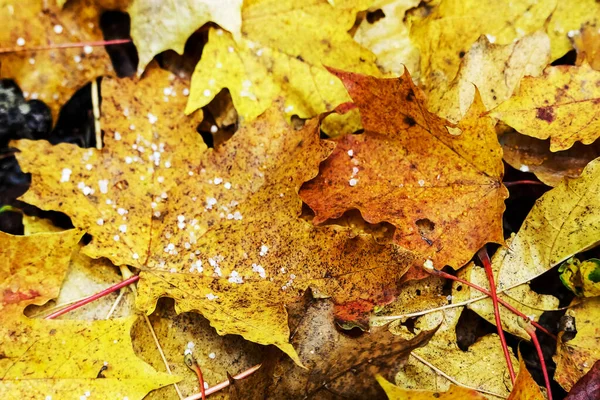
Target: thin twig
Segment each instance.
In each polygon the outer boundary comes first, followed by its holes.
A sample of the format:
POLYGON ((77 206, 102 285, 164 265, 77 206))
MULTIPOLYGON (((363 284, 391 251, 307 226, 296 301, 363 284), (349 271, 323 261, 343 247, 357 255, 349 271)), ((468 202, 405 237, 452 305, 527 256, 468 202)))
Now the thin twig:
MULTIPOLYGON (((217 392, 229 386, 231 381, 227 380, 216 385, 205 390, 206 396, 217 392)), ((245 371, 233 377, 235 380, 243 379, 251 375, 258 370, 261 366, 261 364, 258 364, 245 371)), ((187 397, 182 400, 198 400, 202 399, 202 393, 198 393, 187 397)))
POLYGON ((6 48, 0 48, 0 54, 10 53, 25 52, 43 51, 56 49, 73 48, 79 48, 87 46, 94 47, 115 45, 129 43, 133 40, 130 39, 116 39, 112 40, 108 40, 84 42, 68 43, 58 44, 54 44, 42 46, 22 47, 19 46, 6 48))
POLYGON ((139 276, 135 275, 127 279, 99 292, 74 303, 47 316, 43 319, 53 319, 58 317, 71 311, 81 307, 93 301, 105 296, 133 283, 139 280, 139 276))
POLYGON ((552 394, 549 377, 547 370, 545 361, 541 347, 534 327, 529 323, 526 320, 522 325, 525 331, 529 334, 538 354, 544 379, 547 392, 548 400, 552 400, 552 394))
POLYGON ((506 341, 502 325, 500 313, 498 305, 498 298, 496 292, 496 288, 490 259, 485 247, 485 246, 477 253, 484 266, 490 287, 490 291, 492 300, 497 331, 500 339, 503 352, 507 365, 512 384, 514 385, 515 379, 516 379, 514 369, 506 341))
POLYGON ((188 368, 192 370, 197 376, 198 382, 199 382, 200 392, 202 400, 206 400, 205 386, 204 388, 205 382, 203 376, 202 371, 199 364, 191 353, 184 356, 184 361, 188 368))
POLYGON ((507 397, 499 394, 482 389, 469 386, 461 383, 454 378, 447 374, 442 371, 424 359, 419 356, 415 355, 413 351, 410 355, 431 369, 438 374, 451 382, 456 385, 468 389, 494 396, 499 398, 506 399, 507 397))
POLYGON ((93 79, 91 83, 91 92, 92 106, 94 121, 94 127, 96 143, 96 149, 101 150, 102 148, 102 140, 100 120, 99 97, 98 83, 97 79, 93 79))
POLYGON ((120 292, 117 298, 111 307, 105 318, 106 319, 110 319, 110 318, 116 309, 118 305, 124 296, 126 290, 123 287, 120 292))

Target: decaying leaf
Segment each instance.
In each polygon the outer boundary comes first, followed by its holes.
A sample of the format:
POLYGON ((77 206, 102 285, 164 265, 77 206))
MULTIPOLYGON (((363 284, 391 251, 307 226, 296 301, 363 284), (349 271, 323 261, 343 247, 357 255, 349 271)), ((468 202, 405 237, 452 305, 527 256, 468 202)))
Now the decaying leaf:
POLYGON ((538 179, 548 186, 557 186, 565 178, 578 178, 588 163, 600 155, 600 141, 596 141, 590 145, 584 145, 580 143, 576 143, 568 150, 556 152, 550 152, 550 140, 542 140, 520 134, 514 130, 503 133, 499 138, 503 151, 503 158, 511 166, 524 172, 533 172, 538 179))
POLYGON ((71 254, 82 234, 78 229, 56 233, 44 233, 28 236, 12 236, 0 232, 0 252, 3 262, 0 270, 1 308, 0 340, 3 356, 0 360, 0 397, 7 399, 20 398, 74 398, 93 393, 100 398, 120 398, 141 399, 151 390, 175 382, 177 378, 157 372, 134 355, 129 332, 135 318, 106 321, 54 321, 30 319, 23 315, 24 308, 31 304, 41 305, 58 294, 60 286, 68 267, 71 254))
MULTIPOLYGON (((112 75, 113 71, 110 59, 104 48, 87 46, 83 48, 58 49, 20 52, 0 54, 1 78, 12 78, 19 85, 27 99, 40 99, 48 105, 56 122, 60 107, 79 89, 88 82, 102 75, 112 75)), ((22 4, 11 0, 0 0, 0 15, 6 16, 3 20, 3 27, 0 31, 0 48, 48 46, 61 44, 102 40, 102 33, 100 29, 100 10, 93 0, 83 0, 71 1, 62 9, 55 7, 44 8, 44 1, 28 1, 22 4)))
POLYGON ((595 362, 593 367, 574 385, 565 400, 586 400, 600 398, 600 360, 595 362))
POLYGON ((536 382, 533 379, 526 366, 524 359, 520 356, 519 372, 516 378, 515 383, 510 395, 507 400, 545 400, 545 398, 536 382))
POLYGON ((385 327, 374 328, 358 337, 351 337, 340 331, 333 321, 333 305, 330 300, 309 300, 309 305, 302 314, 297 326, 293 328, 294 334, 291 342, 298 350, 299 356, 306 369, 294 364, 288 357, 280 358, 274 368, 275 372, 269 385, 266 390, 268 399, 293 399, 316 398, 322 399, 355 398, 358 393, 360 398, 381 398, 383 393, 375 378, 376 374, 383 374, 391 379, 401 364, 413 350, 426 344, 435 332, 436 326, 409 339, 394 335, 385 327))
POLYGON ((445 392, 422 390, 407 390, 394 385, 378 374, 377 380, 384 390, 389 400, 432 400, 436 399, 447 400, 456 400, 469 399, 482 400, 487 398, 472 389, 467 389, 460 386, 450 385, 450 388, 445 392))
MULTIPOLYGON (((600 178, 600 158, 589 163, 578 179, 565 179, 553 189, 545 193, 536 203, 526 218, 519 231, 506 249, 502 249, 492 260, 493 268, 499 271, 496 281, 498 290, 523 285, 574 255, 597 245, 600 235, 599 212, 600 178)), ((511 298, 513 290, 507 290, 506 294, 511 298)))
POLYGON ((235 38, 240 38, 242 0, 192 0, 172 2, 167 2, 159 0, 133 0, 127 10, 131 18, 131 36, 138 50, 139 57, 138 74, 142 73, 155 55, 169 49, 174 49, 177 53, 182 54, 188 37, 204 24, 211 21, 216 23, 233 34, 235 38))
POLYGON ((356 13, 367 8, 371 2, 365 0, 357 1, 343 0, 330 4, 324 0, 283 1, 269 0, 252 0, 244 3, 242 11, 242 39, 236 41, 228 32, 211 28, 208 41, 192 78, 191 92, 186 112, 191 112, 209 103, 214 96, 224 88, 228 88, 241 120, 251 121, 265 111, 277 97, 284 96, 286 115, 297 115, 301 118, 308 118, 331 109, 348 100, 348 96, 339 81, 325 70, 325 65, 373 75, 379 74, 373 54, 356 43, 347 32, 354 24, 356 13))
POLYGON ((592 297, 596 296, 600 296, 600 260, 595 258, 588 259, 580 262, 577 258, 572 257, 566 261, 559 267, 560 279, 566 287, 578 296, 592 297))
POLYGON ((410 37, 421 52, 421 76, 427 87, 442 81, 451 82, 458 72, 460 61, 471 46, 481 35, 486 34, 492 42, 500 44, 507 44, 517 39, 541 29, 556 5, 557 0, 528 0, 509 2, 500 2, 493 0, 442 0, 438 6, 422 20, 414 21, 411 30, 410 37))
POLYGON ((518 86, 521 79, 525 76, 538 76, 550 60, 550 41, 546 34, 537 32, 505 45, 491 44, 487 36, 481 36, 478 41, 474 43, 462 59, 459 70, 454 80, 448 85, 443 82, 429 89, 427 106, 429 110, 454 122, 458 122, 468 111, 473 101, 477 87, 486 110, 494 108, 509 98, 518 86))
POLYGON ((447 265, 458 268, 468 261, 476 250, 488 242, 503 243, 501 221, 507 191, 501 183, 503 171, 501 153, 491 119, 479 116, 484 108, 478 96, 469 113, 459 125, 462 135, 451 135, 446 128, 450 123, 425 110, 423 93, 413 84, 408 72, 398 79, 379 79, 362 75, 334 71, 343 81, 360 112, 365 133, 360 135, 347 135, 337 141, 337 146, 332 154, 322 165, 317 178, 305 184, 301 192, 302 199, 315 211, 314 223, 318 224, 332 218, 339 218, 346 210, 357 208, 369 223, 389 222, 396 227, 394 239, 397 244, 432 260, 437 269, 447 265))
POLYGON ((414 79, 418 79, 420 70, 420 59, 418 49, 413 45, 409 36, 410 28, 405 22, 406 12, 419 4, 419 0, 377 0, 370 7, 370 11, 382 10, 383 16, 375 21, 363 20, 353 37, 357 42, 373 52, 377 57, 377 64, 384 73, 390 73, 398 76, 403 74, 405 66, 408 69, 414 79))
MULTIPOLYGON (((210 326, 208 320, 195 313, 183 313, 176 316, 172 301, 161 301, 158 306, 156 312, 148 317, 153 328, 173 374, 183 378, 177 385, 185 397, 200 392, 197 375, 185 365, 184 359, 185 353, 190 353, 202 369, 203 379, 210 387, 227 380, 227 373, 234 375, 247 369, 261 362, 262 347, 253 343, 245 341, 240 337, 231 335, 219 336, 210 326)), ((164 363, 148 327, 141 319, 133 326, 131 334, 134 349, 140 358, 159 370, 164 369, 164 363)), ((144 399, 148 400, 157 400, 178 398, 174 386, 168 386, 152 392, 144 399)), ((227 391, 212 394, 210 398, 227 399, 227 391)))
POLYGON ((142 80, 126 80, 104 79, 102 83, 102 113, 105 145, 102 150, 85 149, 69 144, 51 145, 45 141, 21 141, 13 145, 23 151, 17 156, 22 169, 33 172, 33 184, 22 200, 48 210, 66 210, 76 227, 81 227, 94 238, 84 249, 83 253, 93 258, 107 257, 116 265, 136 265, 143 261, 151 240, 152 219, 160 202, 165 200, 168 190, 186 179, 207 147, 194 129, 201 119, 201 115, 185 116, 180 112, 187 99, 181 94, 186 84, 178 78, 169 79, 170 73, 151 66, 142 80), (167 100, 163 101, 165 88, 169 94, 167 100))
POLYGON ((575 31, 580 29, 582 25, 600 23, 600 4, 594 0, 579 0, 573 3, 561 1, 557 1, 551 16, 546 25, 546 32, 551 39, 552 47, 551 55, 553 60, 560 58, 572 49, 570 39, 575 31))
POLYGON ((575 322, 577 331, 575 338, 568 341, 563 341, 564 333, 559 333, 556 353, 553 358, 556 363, 556 369, 554 378, 565 390, 570 391, 573 386, 590 370, 596 361, 600 359, 600 336, 598 333, 598 321, 600 310, 600 297, 576 299, 578 303, 569 308, 567 315, 575 318, 575 322))
POLYGON ((501 120, 521 133, 540 139, 550 138, 550 151, 557 151, 569 149, 577 140, 587 145, 593 142, 600 136, 600 119, 596 113, 597 106, 600 101, 600 89, 596 84, 600 79, 600 71, 593 70, 587 63, 580 66, 559 65, 547 67, 542 75, 538 77, 526 77, 522 79, 519 91, 508 100, 492 110, 491 115, 501 120))

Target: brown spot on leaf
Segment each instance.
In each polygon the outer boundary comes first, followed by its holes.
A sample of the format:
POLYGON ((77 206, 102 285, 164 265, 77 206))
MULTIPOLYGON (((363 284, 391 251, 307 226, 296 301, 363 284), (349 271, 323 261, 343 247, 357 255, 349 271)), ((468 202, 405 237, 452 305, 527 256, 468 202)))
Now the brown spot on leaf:
POLYGON ((554 120, 554 113, 552 108, 550 107, 541 107, 537 109, 537 112, 536 117, 549 123, 553 122, 554 120))

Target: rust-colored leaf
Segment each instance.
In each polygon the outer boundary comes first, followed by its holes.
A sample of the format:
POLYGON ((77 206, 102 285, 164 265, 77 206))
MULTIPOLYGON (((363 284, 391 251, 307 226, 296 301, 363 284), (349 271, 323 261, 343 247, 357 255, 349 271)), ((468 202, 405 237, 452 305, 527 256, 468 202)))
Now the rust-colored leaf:
POLYGON ((476 250, 487 242, 503 242, 501 217, 507 192, 501 183, 503 172, 501 153, 491 119, 479 115, 485 110, 478 94, 468 114, 459 125, 462 134, 452 136, 445 127, 453 125, 427 111, 424 105, 424 94, 413 84, 408 72, 398 79, 381 79, 338 71, 333 71, 343 82, 360 111, 365 133, 361 135, 347 135, 338 140, 336 149, 321 166, 320 174, 302 188, 301 197, 316 213, 314 222, 318 224, 332 218, 339 218, 346 210, 357 208, 369 223, 388 222, 396 227, 394 239, 397 244, 432 259, 436 268, 443 268, 446 264, 458 268, 471 258, 476 250))

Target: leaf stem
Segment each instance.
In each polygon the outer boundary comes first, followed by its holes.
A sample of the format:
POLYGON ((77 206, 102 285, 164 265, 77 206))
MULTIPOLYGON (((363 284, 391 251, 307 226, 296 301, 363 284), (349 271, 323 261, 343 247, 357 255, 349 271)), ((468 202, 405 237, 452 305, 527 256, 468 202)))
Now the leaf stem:
POLYGON ((515 373, 502 326, 501 317, 498 305, 498 300, 491 263, 487 252, 485 246, 478 252, 478 256, 482 262, 485 270, 490 287, 490 290, 497 330, 503 350, 511 380, 514 386, 516 376, 515 378, 515 373))
POLYGON ((105 296, 133 283, 139 280, 139 276, 135 275, 114 285, 74 303, 53 313, 43 318, 46 319, 54 319, 71 311, 81 307, 93 301, 105 296))
MULTIPOLYGON (((432 269, 426 269, 428 273, 435 275, 462 283, 479 291, 491 297, 491 292, 484 288, 478 285, 472 283, 463 279, 456 277, 445 272, 432 269)), ((530 322, 538 329, 545 333, 551 337, 556 340, 556 336, 551 333, 545 328, 538 323, 532 320, 526 315, 501 298, 498 298, 498 302, 515 314, 530 322)))
MULTIPOLYGON (((209 388, 205 392, 206 397, 211 394, 215 393, 229 386, 231 381, 227 380, 209 388)), ((261 364, 258 364, 239 374, 232 377, 237 380, 246 378, 251 375, 258 370, 261 366, 261 364)), ((198 400, 202 399, 202 393, 198 393, 185 398, 184 400, 198 400)))
POLYGON ((55 49, 72 48, 78 48, 88 46, 94 47, 115 45, 129 43, 133 40, 129 39, 115 39, 113 40, 107 40, 84 42, 69 43, 57 44, 53 44, 44 46, 22 47, 16 47, 0 48, 0 54, 10 53, 25 52, 42 51, 55 49))
POLYGON ((545 361, 541 347, 534 328, 528 321, 524 321, 523 327, 530 336, 536 350, 539 358, 544 379, 547 392, 548 400, 552 400, 552 395, 549 377, 547 370, 545 361))

